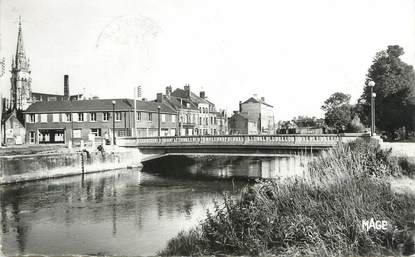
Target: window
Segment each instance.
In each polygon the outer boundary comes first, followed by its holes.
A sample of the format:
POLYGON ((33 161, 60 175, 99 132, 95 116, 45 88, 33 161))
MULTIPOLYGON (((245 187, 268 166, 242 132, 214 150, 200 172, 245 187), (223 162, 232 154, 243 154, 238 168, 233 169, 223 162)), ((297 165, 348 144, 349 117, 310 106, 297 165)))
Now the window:
POLYGON ((74 129, 73 132, 73 138, 81 138, 82 136, 82 129, 74 129))
POLYGON ((78 121, 84 121, 84 113, 78 113, 78 121))
POLYGON ((108 112, 104 112, 103 115, 103 121, 108 121, 109 119, 109 113, 108 112))
POLYGON ((173 123, 177 122, 176 121, 176 115, 171 115, 172 124, 173 123))
POLYGON ((119 137, 124 137, 126 135, 124 130, 118 130, 118 133, 117 133, 119 137))
POLYGON ((34 131, 30 131, 29 134, 29 142, 31 143, 35 143, 35 132, 34 131))
POLYGON ((60 120, 60 114, 56 113, 54 113, 52 117, 53 118, 53 122, 59 122, 60 120))
POLYGON ((47 114, 40 114, 40 121, 43 122, 47 122, 47 114))
POLYGON ((62 121, 64 122, 68 122, 72 121, 72 117, 71 113, 64 113, 66 114, 62 115, 62 121))
POLYGON ((148 119, 151 123, 152 119, 152 113, 148 113, 148 119))
POLYGON ((199 117, 199 125, 202 125, 202 117, 199 117))
POLYGON ((161 114, 161 122, 166 122, 166 115, 165 114, 161 114))
POLYGON ((36 114, 29 114, 27 117, 28 122, 31 123, 35 123, 36 122, 35 115, 36 114))
POLYGON ((92 112, 94 113, 90 113, 90 121, 95 122, 96 120, 96 113, 92 112))
POLYGON ((210 124, 213 124, 213 117, 210 117, 210 124))
POLYGON ((122 115, 121 114, 123 113, 119 112, 115 112, 115 120, 117 121, 121 121, 121 117, 122 115))
POLYGON ((141 119, 141 112, 137 112, 137 120, 140 121, 141 119))
POLYGON ((53 96, 49 96, 48 99, 48 101, 57 101, 57 97, 53 96))
POLYGON ((92 134, 96 137, 100 137, 102 136, 102 132, 101 128, 92 128, 91 130, 91 134, 92 134))

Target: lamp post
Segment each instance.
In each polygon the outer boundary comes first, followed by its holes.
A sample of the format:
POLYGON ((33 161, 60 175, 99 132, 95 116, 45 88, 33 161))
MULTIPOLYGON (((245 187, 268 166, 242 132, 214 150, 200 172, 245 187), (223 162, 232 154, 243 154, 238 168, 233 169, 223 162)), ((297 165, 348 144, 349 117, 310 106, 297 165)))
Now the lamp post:
POLYGON ((162 107, 158 106, 158 137, 160 137, 161 131, 161 127, 160 112, 160 108, 162 107))
POLYGON ((113 145, 117 144, 116 143, 115 138, 115 107, 116 101, 113 100, 112 103, 112 108, 113 106, 112 113, 113 128, 112 132, 113 130, 113 145))
POLYGON ((375 136, 375 101, 376 93, 373 92, 373 89, 375 85, 375 82, 373 81, 369 81, 368 86, 370 87, 371 99, 371 135, 372 137, 375 136))

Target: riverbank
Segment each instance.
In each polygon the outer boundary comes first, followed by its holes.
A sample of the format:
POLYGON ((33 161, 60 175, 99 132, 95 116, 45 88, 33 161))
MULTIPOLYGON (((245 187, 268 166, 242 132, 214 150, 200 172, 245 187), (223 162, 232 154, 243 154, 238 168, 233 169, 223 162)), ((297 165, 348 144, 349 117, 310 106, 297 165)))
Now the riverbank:
POLYGON ((264 180, 252 187, 246 189, 236 201, 226 197, 224 205, 216 205, 215 209, 197 228, 181 233, 170 241, 168 245, 160 254, 165 255, 214 255, 218 254, 239 255, 280 255, 293 256, 304 255, 345 256, 414 254, 415 220, 415 194, 407 193, 413 180, 402 175, 413 176, 414 170, 407 170, 399 165, 398 159, 391 156, 390 151, 384 150, 376 143, 360 140, 353 143, 339 146, 323 154, 309 165, 309 175, 302 178, 279 180, 264 180), (372 219, 383 221, 388 225, 383 229, 366 229, 362 223, 372 219))
POLYGON ((68 176, 104 171, 118 169, 122 169, 134 167, 141 167, 141 154, 138 149, 127 149, 114 146, 105 147, 103 151, 99 151, 95 149, 70 149, 63 147, 51 146, 53 147, 30 147, 10 149, 2 149, 2 155, 0 155, 0 184, 5 184, 68 176))
POLYGON ((71 151, 73 150, 69 149, 66 145, 23 145, 19 146, 1 147, 0 148, 0 157, 5 156, 21 155, 36 154, 58 153, 72 152, 71 151))

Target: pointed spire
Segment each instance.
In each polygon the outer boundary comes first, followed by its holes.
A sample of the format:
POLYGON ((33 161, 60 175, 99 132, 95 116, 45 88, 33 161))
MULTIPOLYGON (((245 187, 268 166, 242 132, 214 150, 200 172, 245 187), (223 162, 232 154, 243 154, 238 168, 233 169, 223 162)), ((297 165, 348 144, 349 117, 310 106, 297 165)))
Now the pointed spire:
POLYGON ((26 64, 27 62, 25 53, 24 49, 23 38, 21 20, 21 16, 19 16, 19 22, 18 35, 16 51, 15 62, 15 67, 19 69, 26 68, 26 64))

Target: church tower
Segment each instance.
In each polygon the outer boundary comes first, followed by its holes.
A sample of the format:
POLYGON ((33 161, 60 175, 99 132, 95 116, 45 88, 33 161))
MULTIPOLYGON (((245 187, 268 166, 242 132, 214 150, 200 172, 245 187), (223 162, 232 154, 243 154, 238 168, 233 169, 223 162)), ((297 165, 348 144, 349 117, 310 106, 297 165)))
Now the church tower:
POLYGON ((12 59, 12 63, 11 72, 12 73, 11 80, 10 103, 12 109, 25 110, 30 105, 32 92, 31 89, 31 72, 30 67, 29 60, 26 56, 24 49, 23 40, 21 21, 21 18, 19 18, 19 25, 17 42, 16 53, 12 59))

